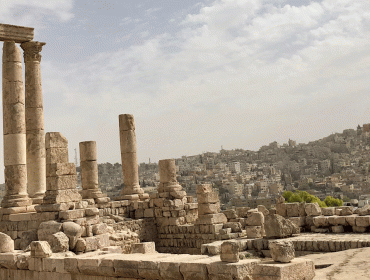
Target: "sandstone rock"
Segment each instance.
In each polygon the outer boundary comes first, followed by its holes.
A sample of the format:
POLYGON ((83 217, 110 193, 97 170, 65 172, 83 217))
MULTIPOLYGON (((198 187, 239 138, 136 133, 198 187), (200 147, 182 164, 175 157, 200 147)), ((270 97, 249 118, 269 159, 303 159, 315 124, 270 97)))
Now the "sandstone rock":
POLYGON ((328 217, 324 216, 318 216, 313 218, 313 222, 316 227, 322 227, 329 226, 329 221, 328 217))
POLYGON ((299 228, 293 223, 279 215, 275 214, 276 215, 269 215, 265 217, 265 221, 264 226, 266 238, 279 238, 291 236, 300 232, 299 228))
POLYGON ((56 253, 61 252, 65 252, 69 250, 69 239, 66 234, 63 233, 63 232, 60 232, 53 234, 48 237, 47 240, 50 245, 52 252, 56 253))
POLYGON ((286 206, 287 216, 290 217, 296 217, 300 216, 299 213, 299 211, 300 203, 286 203, 285 206, 286 206))
POLYGON ((6 234, 0 232, 0 253, 4 253, 13 252, 14 250, 14 242, 11 237, 6 234))
POLYGON ((225 210, 221 212, 226 216, 228 220, 233 219, 239 218, 238 217, 235 210, 233 209, 227 209, 229 210, 225 210))
POLYGON ((307 216, 317 216, 321 215, 321 209, 319 205, 317 204, 319 203, 306 203, 305 206, 305 211, 307 216))
POLYGON ((257 208, 259 212, 260 212, 265 216, 269 214, 269 210, 263 205, 258 205, 257 208))
POLYGON ((344 231, 344 229, 342 225, 337 225, 339 226, 332 226, 331 228, 333 233, 343 233, 344 231))
POLYGON ((276 214, 281 215, 279 216, 286 217, 287 215, 287 209, 286 205, 288 204, 284 203, 279 203, 281 204, 276 204, 276 214))
POLYGON ((295 252, 293 244, 291 241, 279 240, 275 240, 277 241, 270 241, 269 244, 270 252, 272 257, 274 261, 278 262, 287 263, 291 261, 295 256, 295 252))
POLYGON ((85 239, 81 238, 78 238, 75 246, 75 251, 78 252, 85 252, 86 250, 86 243, 85 239))
POLYGON ((108 232, 108 228, 106 224, 104 223, 100 223, 102 224, 97 224, 93 226, 92 230, 94 235, 100 235, 108 232))
POLYGON ((42 222, 39 227, 38 230, 38 238, 40 241, 44 241, 48 239, 46 238, 52 234, 59 232, 62 230, 62 224, 55 221, 48 221, 46 222, 42 222))
POLYGON ((242 231, 242 227, 240 222, 228 222, 223 225, 223 227, 224 229, 229 228, 233 231, 231 232, 240 232, 242 231))
POLYGON ((72 222, 64 222, 62 226, 63 231, 69 239, 69 246, 70 250, 73 250, 75 248, 77 240, 81 237, 83 230, 81 226, 76 223, 72 222))
POLYGON ((51 256, 52 255, 52 251, 50 246, 48 242, 46 241, 32 241, 30 245, 31 255, 31 257, 38 258, 46 258, 51 256))
POLYGON ((356 211, 357 214, 361 216, 370 215, 370 205, 365 205, 364 207, 360 208, 359 207, 356 211))
POLYGON ((262 212, 256 211, 258 212, 250 212, 248 215, 247 220, 246 222, 248 226, 263 226, 265 217, 264 216, 262 212))
POLYGON ((341 207, 340 217, 341 216, 345 216, 352 215, 353 213, 353 207, 349 206, 343 206, 345 207, 341 207))
POLYGON ((367 228, 365 227, 353 226, 352 229, 354 233, 365 233, 367 228))
POLYGON ((247 238, 258 238, 262 237, 262 227, 260 226, 246 226, 245 228, 247 236, 247 238))
POLYGON ((237 242, 233 241, 226 241, 221 244, 221 256, 220 254, 221 261, 226 262, 232 263, 239 262, 239 246, 237 242))
POLYGON ((322 215, 327 216, 331 216, 335 215, 335 208, 333 207, 323 207, 325 208, 321 208, 321 211, 322 215))
POLYGON ((237 209, 236 207, 236 212, 238 217, 243 218, 247 218, 248 212, 251 209, 248 207, 238 207, 237 209))
POLYGON ((152 254, 155 253, 156 253, 155 248, 155 243, 153 242, 145 242, 141 243, 136 243, 132 244, 131 250, 132 248, 132 253, 152 254))
POLYGON ((37 231, 36 229, 34 230, 29 230, 22 233, 21 237, 20 248, 21 250, 25 250, 30 244, 33 241, 37 241, 38 239, 37 231))

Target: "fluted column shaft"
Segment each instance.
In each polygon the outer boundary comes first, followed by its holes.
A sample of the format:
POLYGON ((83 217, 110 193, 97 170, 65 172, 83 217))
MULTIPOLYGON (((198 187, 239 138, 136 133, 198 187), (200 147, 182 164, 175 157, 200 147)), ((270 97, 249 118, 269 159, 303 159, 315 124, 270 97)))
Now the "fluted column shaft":
MULTIPOLYGON (((124 183, 125 187, 121 192, 122 197, 129 195, 142 194, 144 193, 139 184, 138 166, 137 157, 137 149, 135 129, 135 124, 133 115, 127 114, 119 115, 120 139, 122 168, 124 178, 124 183)), ((129 199, 131 197, 125 197, 129 199)))
POLYGON ((40 61, 41 63, 41 55, 40 53, 45 43, 31 41, 20 44, 24 52, 25 70, 25 107, 26 127, 27 149, 27 166, 28 188, 28 193, 33 200, 33 204, 41 203, 46 189, 46 163, 45 140, 44 122, 43 101, 41 74, 40 61))
POLYGON ((25 105, 22 66, 22 58, 20 49, 16 46, 14 41, 5 41, 3 47, 2 79, 3 119, 4 149, 5 181, 6 193, 2 201, 1 206, 5 208, 25 206, 30 205, 30 200, 27 193, 27 178, 26 155, 26 139, 25 116, 25 105))

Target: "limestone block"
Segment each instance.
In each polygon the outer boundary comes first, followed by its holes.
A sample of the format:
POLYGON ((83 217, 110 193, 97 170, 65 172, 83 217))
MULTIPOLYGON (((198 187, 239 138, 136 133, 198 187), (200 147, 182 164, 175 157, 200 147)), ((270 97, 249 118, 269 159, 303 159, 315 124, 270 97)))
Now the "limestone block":
POLYGON ((354 226, 356 226, 356 223, 357 215, 351 215, 349 216, 345 216, 345 219, 348 224, 353 227, 354 226))
POLYGON ((198 216, 198 218, 195 223, 198 224, 206 224, 210 225, 211 224, 215 224, 226 223, 227 221, 227 219, 225 215, 221 213, 217 213, 219 214, 210 214, 198 216))
POLYGON ((80 160, 81 162, 88 161, 97 161, 97 146, 95 141, 84 141, 86 142, 81 142, 79 143, 80 155, 80 160))
POLYGON ((92 230, 94 235, 99 235, 104 234, 108 232, 108 228, 107 224, 103 223, 99 224, 93 225, 92 230))
POLYGON ((52 255, 52 251, 50 246, 48 242, 46 241, 32 241, 30 245, 31 255, 31 257, 38 258, 46 258, 51 256, 52 255))
POLYGON ((25 110, 26 126, 26 130, 29 131, 35 131, 44 130, 45 125, 44 124, 44 115, 43 108, 36 108, 30 107, 32 108, 27 107, 25 110))
POLYGON ((231 234, 232 233, 232 229, 230 228, 222 228, 224 229, 220 229, 219 232, 220 235, 231 234))
POLYGON ((69 163, 68 148, 47 148, 46 151, 46 164, 57 163, 69 163))
POLYGON ((272 214, 277 214, 277 212, 276 208, 271 208, 270 207, 269 212, 268 214, 274 215, 272 214))
POLYGON ((4 135, 4 165, 6 166, 15 165, 26 164, 26 134, 7 134, 9 135, 4 135))
POLYGON ((325 208, 321 208, 322 215, 327 216, 331 216, 335 215, 335 208, 333 207, 323 207, 325 208))
POLYGON ((269 214, 269 210, 263 205, 258 205, 257 208, 259 212, 263 213, 264 217, 265 216, 269 214))
POLYGON ((8 179, 6 183, 8 189, 7 193, 10 195, 26 194, 27 178, 27 166, 24 164, 20 165, 13 165, 5 166, 5 170, 4 171, 6 180, 7 179, 8 179))
POLYGON ((368 227, 370 224, 370 216, 359 216, 357 217, 356 218, 356 226, 361 227, 368 227))
POLYGON ((262 212, 256 211, 258 212, 250 212, 247 217, 247 221, 246 222, 248 226, 263 226, 264 222, 264 216, 262 212))
POLYGON ((332 226, 331 229, 333 233, 343 233, 344 231, 344 229, 342 225, 337 225, 339 226, 332 226))
POLYGON ((154 213, 153 209, 145 209, 144 212, 144 218, 149 218, 154 217, 154 213))
POLYGON ((74 248, 76 252, 85 252, 86 250, 86 243, 85 239, 82 238, 78 238, 76 242, 75 248, 74 248))
POLYGON ((222 211, 223 215, 224 213, 225 215, 226 216, 228 220, 233 219, 239 218, 238 217, 235 210, 233 209, 230 209, 222 211))
POLYGON ((155 248, 155 243, 153 242, 145 242, 141 243, 136 243, 132 244, 131 250, 132 248, 132 253, 150 254, 152 254, 156 253, 155 248))
POLYGON ((61 211, 59 214, 59 218, 65 220, 75 220, 79 218, 83 218, 84 216, 84 209, 77 209, 73 210, 61 211))
POLYGON ((53 177, 67 175, 76 175, 76 168, 74 163, 52 163, 46 165, 46 176, 49 177, 53 177))
POLYGON ((61 231, 62 229, 62 224, 55 221, 45 221, 47 222, 42 222, 39 226, 37 233, 38 237, 39 240, 44 241, 45 241, 48 236, 61 231))
POLYGON ((0 253, 6 253, 13 252, 14 250, 14 242, 12 238, 6 234, 0 232, 0 253))
POLYGON ((212 193, 213 191, 212 185, 210 184, 201 184, 196 186, 196 194, 212 193))
POLYGON ((13 134, 24 134, 26 131, 26 127, 24 119, 25 119, 25 111, 24 104, 20 103, 17 103, 13 104, 7 104, 3 106, 3 133, 4 135, 13 134))
POLYGON ((37 231, 36 229, 31 229, 33 230, 29 230, 22 232, 21 237, 20 248, 21 250, 25 250, 29 245, 32 241, 36 241, 38 240, 38 236, 37 231))
MULTIPOLYGON (((98 241, 95 236, 91 237, 84 238, 86 243, 86 245, 85 252, 96 251, 98 248, 98 241)), ((79 241, 78 239, 76 246, 76 252, 77 250, 77 246, 80 246, 79 241)))
POLYGON ((184 280, 199 280, 208 279, 208 272, 207 268, 206 263, 198 262, 195 259, 194 262, 188 262, 180 263, 180 271, 182 275, 184 280))
POLYGON ((81 236, 83 231, 81 226, 76 223, 72 222, 64 222, 62 226, 62 229, 65 234, 69 239, 69 247, 72 251, 76 246, 77 241, 81 236))
POLYGON ((278 262, 287 263, 294 259, 295 255, 295 252, 293 244, 291 241, 279 240, 277 241, 270 241, 269 243, 269 247, 271 255, 274 261, 278 262))
POLYGON ((370 205, 366 204, 368 205, 363 206, 365 207, 359 208, 357 210, 357 214, 361 216, 370 215, 370 205))
POLYGON ((68 251, 69 249, 69 239, 66 234, 65 234, 62 232, 58 232, 48 236, 46 241, 49 243, 53 253, 64 252, 68 251))
POLYGON ((365 233, 367 228, 367 227, 352 226, 352 229, 354 233, 365 233))
POLYGON ((70 189, 66 190, 46 190, 45 195, 43 203, 48 204, 63 203, 76 202, 82 200, 81 196, 76 189, 70 189))
POLYGON ((221 261, 226 262, 230 262, 232 263, 239 262, 239 246, 237 242, 233 241, 226 241, 221 244, 221 256, 220 254, 221 261))
POLYGON ((258 238, 262 237, 262 227, 260 226, 247 226, 245 227, 246 233, 248 238, 258 238))
POLYGON ((218 202, 216 203, 198 204, 198 215, 213 214, 219 213, 220 211, 220 203, 218 202))
POLYGON ((119 125, 120 131, 133 130, 135 130, 135 125, 134 116, 131 114, 122 114, 120 115, 119 116, 119 125))
POLYGON ((217 193, 206 193, 202 194, 198 194, 197 196, 198 204, 215 203, 219 202, 219 198, 217 193))
POLYGON ((166 159, 162 160, 159 160, 158 166, 159 164, 159 170, 160 182, 163 183, 177 183, 176 174, 176 169, 175 160, 173 159, 166 159))
POLYGON ((1 24, 0 27, 0 40, 3 41, 7 41, 8 46, 6 49, 7 53, 6 51, 4 58, 10 60, 10 62, 12 58, 11 56, 13 49, 9 46, 12 46, 11 41, 15 41, 16 43, 20 43, 30 41, 32 41, 34 36, 34 28, 28 27, 11 25, 7 24, 1 24), (7 56, 9 55, 10 57, 7 56))
MULTIPOLYGON (((237 216, 241 218, 247 218, 248 214, 248 211, 251 209, 248 207, 238 207, 237 209, 236 207, 237 216)), ((198 202, 199 204, 199 201, 198 202)))
POLYGON ((346 217, 344 216, 330 216, 329 218, 328 216, 329 224, 332 225, 338 225, 347 226, 348 224, 346 220, 346 217))
POLYGON ((291 218, 286 218, 289 220, 294 223, 297 227, 304 227, 306 224, 306 217, 289 217, 291 218))
POLYGON ((329 226, 329 221, 328 217, 324 216, 318 216, 313 218, 313 222, 316 227, 322 227, 329 226))
POLYGON ((299 213, 299 208, 300 204, 298 203, 286 203, 285 206, 286 204, 287 216, 290 217, 296 217, 300 216, 299 213))
POLYGON ((299 228, 293 223, 289 220, 282 217, 282 216, 275 214, 277 215, 269 215, 265 217, 265 221, 264 226, 266 238, 272 238, 276 237, 279 238, 291 236, 292 234, 296 234, 299 233, 299 228))
POLYGON ((283 217, 287 217, 287 207, 286 205, 288 204, 284 203, 280 203, 282 204, 276 204, 276 214, 277 214, 283 217))
POLYGON ((306 215, 309 216, 320 216, 321 214, 321 209, 318 203, 306 203, 305 205, 304 203, 306 215))
POLYGON ((46 149, 53 148, 68 148, 68 140, 59 132, 47 132, 45 138, 45 145, 46 149))
POLYGON ((97 208, 86 208, 85 211, 85 215, 88 216, 92 216, 99 215, 99 209, 97 208))
POLYGON ((341 216, 345 216, 352 215, 353 213, 353 207, 349 206, 345 206, 341 207, 340 217, 341 216))
POLYGON ((242 230, 242 226, 240 222, 227 222, 223 224, 223 228, 231 228, 232 230, 232 232, 241 232, 242 230))
POLYGON ((64 175, 60 176, 48 177, 47 176, 46 183, 47 190, 53 191, 62 190, 75 189, 77 185, 77 175, 64 175))
POLYGON ((186 195, 186 191, 177 190, 175 191, 171 191, 170 193, 170 197, 176 199, 181 199, 185 197, 186 195))

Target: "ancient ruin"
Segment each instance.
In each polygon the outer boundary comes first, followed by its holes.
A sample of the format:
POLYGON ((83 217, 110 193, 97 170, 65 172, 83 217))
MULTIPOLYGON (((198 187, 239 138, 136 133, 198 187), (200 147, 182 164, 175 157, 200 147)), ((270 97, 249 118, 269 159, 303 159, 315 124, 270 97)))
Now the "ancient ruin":
POLYGON ((0 207, 0 279, 59 279, 63 280, 82 279, 112 280, 123 279, 314 279, 315 268, 312 260, 299 257, 314 252, 333 252, 366 247, 370 247, 370 237, 354 234, 367 232, 370 226, 370 210, 366 207, 355 210, 351 207, 322 208, 316 203, 284 203, 284 199, 278 199, 274 208, 267 209, 261 205, 254 209, 243 207, 221 211, 219 197, 210 184, 199 184, 196 189, 196 198, 187 195, 177 179, 175 159, 164 159, 159 161, 160 183, 155 193, 146 194, 139 183, 134 115, 124 114, 119 116, 119 133, 124 185, 119 197, 112 201, 100 191, 98 181, 97 148, 96 141, 84 141, 79 143, 81 166, 81 190, 77 188, 77 175, 75 163, 69 163, 68 140, 59 132, 45 132, 41 80, 41 50, 45 43, 33 41, 33 28, 0 24, 0 38, 3 42, 3 74, 2 81, 3 103, 4 152, 6 194, 0 207), (22 48, 24 53, 25 71, 25 91, 23 85, 22 48))

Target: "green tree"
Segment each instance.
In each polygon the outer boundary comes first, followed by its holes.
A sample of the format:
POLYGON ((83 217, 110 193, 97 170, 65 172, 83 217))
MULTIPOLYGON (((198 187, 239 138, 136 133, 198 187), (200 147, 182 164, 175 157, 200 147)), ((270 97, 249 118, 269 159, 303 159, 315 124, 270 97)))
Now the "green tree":
POLYGON ((287 201, 288 202, 290 198, 293 194, 293 192, 289 191, 284 191, 283 196, 286 202, 287 201))
POLYGON ((340 199, 336 199, 331 196, 327 196, 324 201, 327 206, 329 207, 342 206, 343 204, 343 200, 340 199))

